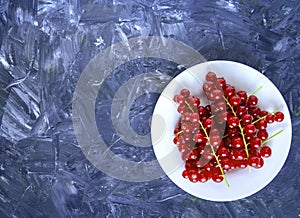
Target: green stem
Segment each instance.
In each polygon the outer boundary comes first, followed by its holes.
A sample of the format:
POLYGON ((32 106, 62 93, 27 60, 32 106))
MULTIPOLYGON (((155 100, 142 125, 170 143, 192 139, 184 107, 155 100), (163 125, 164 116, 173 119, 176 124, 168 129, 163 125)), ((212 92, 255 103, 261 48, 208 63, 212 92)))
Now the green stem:
MULTIPOLYGON (((254 124, 261 120, 266 118, 267 115, 266 115, 262 117, 261 117, 253 122, 251 123, 254 124)), ((279 108, 276 108, 274 111, 270 112, 269 113, 274 115, 278 110, 279 112, 279 108)))
POLYGON ((278 135, 284 131, 285 130, 281 130, 279 131, 270 137, 266 139, 262 142, 262 145, 266 144, 267 142, 271 140, 278 135))
MULTIPOLYGON (((247 158, 249 157, 248 146, 246 142, 245 136, 243 130, 243 129, 240 123, 239 123, 238 127, 239 127, 242 137, 245 149, 246 155, 247 153, 247 158)), ((236 112, 235 112, 233 107, 231 105, 228 100, 224 95, 223 97, 224 99, 234 115, 235 116, 236 116, 236 112)))
POLYGON ((252 95, 254 95, 258 92, 263 88, 263 85, 262 85, 258 87, 255 91, 248 95, 248 97, 252 95))

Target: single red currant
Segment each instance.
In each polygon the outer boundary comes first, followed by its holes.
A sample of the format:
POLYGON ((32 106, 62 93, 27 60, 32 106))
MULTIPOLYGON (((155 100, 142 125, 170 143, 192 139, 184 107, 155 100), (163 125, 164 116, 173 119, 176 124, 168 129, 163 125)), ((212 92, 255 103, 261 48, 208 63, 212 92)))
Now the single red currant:
POLYGON ((268 137, 268 132, 265 130, 260 130, 259 132, 258 130, 257 137, 258 137, 262 140, 266 140, 268 137))
POLYGON ((188 98, 190 95, 190 91, 187 89, 182 89, 180 93, 180 94, 186 98, 188 98))
POLYGON ((275 113, 275 121, 278 122, 282 122, 284 119, 284 114, 283 113, 278 111, 278 112, 275 113))
POLYGON ((215 82, 217 79, 217 77, 215 73, 213 72, 208 72, 206 76, 206 80, 209 81, 215 82))
POLYGON ((239 96, 231 96, 229 100, 230 105, 234 107, 239 106, 241 104, 241 100, 239 96))
POLYGON ((271 148, 268 146, 263 146, 260 150, 260 156, 266 158, 271 156, 272 152, 271 148))
POLYGON ((255 125, 258 130, 263 130, 267 128, 267 121, 263 120, 259 120, 255 125))
POLYGON ((175 95, 173 100, 177 103, 181 104, 184 103, 185 99, 186 98, 182 95, 175 95))
POLYGON ((248 97, 248 101, 247 102, 248 106, 253 106, 257 105, 258 101, 258 98, 254 95, 252 95, 248 97))
POLYGON ((245 134, 249 135, 253 135, 254 134, 256 129, 255 125, 251 124, 249 124, 245 126, 244 129, 245 134))

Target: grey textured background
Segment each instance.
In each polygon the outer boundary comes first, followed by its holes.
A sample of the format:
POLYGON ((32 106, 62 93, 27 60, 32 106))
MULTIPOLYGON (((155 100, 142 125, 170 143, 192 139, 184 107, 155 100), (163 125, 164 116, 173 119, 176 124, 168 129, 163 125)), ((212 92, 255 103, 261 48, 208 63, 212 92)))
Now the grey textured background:
MULTIPOLYGON (((228 1, 222 0, 214 1, 194 0, 179 1, 155 0, 120 1, 72 0, 67 1, 41 0, 16 0, 6 1, 0 0, 0 104, 1 119, 0 140, 0 217, 198 217, 300 217, 300 153, 299 149, 300 137, 300 100, 299 95, 300 73, 300 1, 273 1, 253 0, 228 1), (234 202, 216 203, 195 198, 178 188, 166 177, 146 183, 129 183, 110 178, 95 168, 83 155, 73 132, 71 108, 73 94, 76 83, 83 69, 94 56, 114 43, 138 36, 150 35, 172 37, 185 43, 197 50, 208 60, 222 59, 238 61, 254 67, 271 79, 285 97, 292 116, 293 130, 293 139, 289 156, 281 172, 267 187, 251 197, 234 202)), ((130 77, 144 72, 159 71, 175 77, 181 70, 174 63, 153 59, 144 59, 129 63, 114 71, 110 79, 101 88, 102 92, 98 97, 99 119, 107 117, 103 112, 109 111, 112 98, 118 87, 130 77)), ((139 134, 149 133, 149 124, 141 122, 151 114, 158 96, 150 93, 137 99, 132 107, 131 124, 139 134)), ((120 142, 112 150, 124 158, 136 160, 154 160, 152 148, 137 148, 120 142)), ((110 125, 98 128, 108 144, 118 141, 110 125)))

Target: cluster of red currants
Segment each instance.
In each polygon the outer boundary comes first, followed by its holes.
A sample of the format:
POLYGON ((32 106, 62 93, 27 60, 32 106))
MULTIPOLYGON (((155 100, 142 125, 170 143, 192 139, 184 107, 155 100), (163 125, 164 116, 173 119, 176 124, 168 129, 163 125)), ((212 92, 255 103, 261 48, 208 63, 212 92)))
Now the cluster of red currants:
POLYGON ((269 137, 267 130, 267 126, 275 122, 281 122, 284 118, 284 114, 279 111, 269 112, 262 110, 257 106, 258 100, 254 93, 248 95, 246 91, 238 91, 223 78, 217 78, 216 74, 212 72, 208 72, 206 76, 206 81, 203 85, 203 89, 206 94, 210 104, 205 106, 200 106, 200 99, 191 95, 189 90, 185 89, 181 90, 180 94, 174 96, 174 101, 179 104, 177 109, 181 116, 177 126, 174 132, 175 136, 173 142, 177 145, 178 149, 182 154, 182 158, 185 162, 185 169, 182 174, 183 177, 188 179, 192 182, 205 182, 211 179, 215 182, 220 182, 224 180, 229 187, 229 185, 224 173, 237 168, 244 168, 248 167, 261 168, 264 164, 263 158, 271 157, 272 149, 265 144, 281 131, 274 135, 269 137))

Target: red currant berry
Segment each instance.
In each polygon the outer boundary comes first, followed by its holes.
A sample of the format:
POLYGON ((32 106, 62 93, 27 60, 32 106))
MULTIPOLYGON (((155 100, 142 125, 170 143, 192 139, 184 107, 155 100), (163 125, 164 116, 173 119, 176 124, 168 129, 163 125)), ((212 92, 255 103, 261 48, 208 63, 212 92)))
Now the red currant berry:
POLYGON ((259 132, 258 130, 257 137, 258 137, 262 140, 266 140, 268 137, 268 132, 265 130, 260 130, 259 132))
POLYGON ((223 169, 225 170, 229 170, 231 167, 231 162, 229 158, 220 158, 220 162, 223 169))
POLYGON ((203 90, 206 91, 204 92, 208 94, 209 93, 213 90, 214 87, 214 83, 210 81, 206 82, 203 84, 203 90))
POLYGON ((221 101, 219 102, 218 102, 216 106, 218 112, 219 111, 225 111, 227 107, 227 106, 225 101, 221 101))
POLYGON ((262 144, 262 140, 258 137, 253 137, 250 141, 250 145, 249 146, 254 149, 258 149, 262 144))
POLYGON ((229 102, 231 106, 235 107, 240 105, 241 101, 240 97, 238 96, 232 96, 231 98, 230 96, 229 102))
POLYGON ((195 149, 191 151, 189 155, 189 159, 194 160, 198 159, 199 157, 199 152, 195 149))
POLYGON ((180 104, 177 109, 177 111, 181 114, 182 114, 188 111, 188 109, 186 105, 182 104, 180 104))
POLYGON ((209 180, 209 176, 208 178, 207 173, 203 172, 200 172, 198 175, 198 181, 202 183, 204 183, 208 181, 209 180))
POLYGON ((274 122, 275 118, 274 119, 274 115, 270 114, 268 114, 265 119, 267 122, 268 123, 270 124, 274 122))
POLYGON ((212 175, 212 180, 217 183, 218 183, 222 182, 224 178, 223 177, 220 173, 216 172, 215 171, 212 175))
POLYGON ((192 169, 188 171, 188 177, 191 182, 195 182, 194 183, 198 181, 198 174, 197 170, 192 169))
POLYGON ((267 121, 263 120, 259 120, 255 125, 258 130, 263 130, 267 128, 267 121))
POLYGON ((232 140, 232 144, 233 148, 240 148, 244 147, 243 139, 241 137, 237 136, 235 136, 232 140))
POLYGON ((237 94, 240 98, 241 99, 241 103, 245 103, 247 99, 247 93, 244 91, 238 91, 237 94))
POLYGON ((210 137, 210 144, 214 147, 219 146, 221 142, 221 138, 217 135, 214 135, 210 137))
POLYGON ((258 118, 260 115, 261 111, 258 107, 254 106, 252 106, 249 108, 249 112, 254 118, 258 118))
POLYGON ((259 116, 262 117, 264 117, 268 115, 268 112, 266 111, 261 111, 259 116))
POLYGON ((194 122, 199 122, 200 117, 198 113, 195 112, 191 114, 191 121, 194 122))
POLYGON ((236 110, 236 113, 238 117, 241 117, 247 114, 247 108, 246 107, 241 105, 242 106, 238 106, 236 110))
POLYGON ((190 133, 183 133, 182 135, 182 139, 185 141, 190 142, 188 141, 192 141, 193 137, 194 136, 190 133))
POLYGON ((227 86, 224 90, 224 93, 225 97, 229 98, 230 97, 235 95, 236 93, 235 88, 231 86, 227 86))
POLYGON ((207 163, 204 167, 205 170, 208 171, 212 171, 213 167, 211 164, 212 163, 207 163))
POLYGON ((185 99, 186 98, 182 95, 175 95, 173 100, 175 100, 173 101, 180 104, 184 103, 185 99))
POLYGON ((205 107, 201 106, 199 106, 198 111, 200 117, 208 117, 209 115, 207 114, 209 114, 205 107))
POLYGON ((193 139, 193 141, 197 143, 201 143, 205 141, 205 135, 203 133, 199 132, 197 133, 195 133, 193 139))
POLYGON ((251 97, 250 95, 247 102, 248 106, 253 106, 257 105, 258 101, 258 99, 255 95, 251 95, 251 97))
POLYGON ((211 128, 213 123, 212 119, 210 118, 206 118, 203 122, 204 127, 207 128, 211 128))
POLYGON ((184 170, 182 173, 182 177, 186 179, 190 178, 189 177, 189 173, 188 170, 184 170))
POLYGON ((193 96, 189 96, 191 97, 188 97, 187 101, 189 105, 197 108, 200 104, 200 99, 193 96))
POLYGON ((284 119, 284 114, 283 113, 278 111, 278 112, 275 113, 275 121, 278 122, 282 122, 284 119))
POLYGON ((215 89, 210 93, 210 97, 213 101, 217 101, 221 99, 222 99, 223 94, 221 90, 215 89))
POLYGON ((239 118, 234 116, 230 116, 227 120, 227 122, 230 128, 232 128, 238 126, 239 122, 239 118))
POLYGON ((211 149, 209 148, 210 149, 205 149, 203 155, 203 156, 206 160, 210 160, 214 157, 213 156, 211 149))
POLYGON ((245 160, 236 160, 235 163, 236 167, 239 168, 246 168, 247 166, 247 161, 245 160))
POLYGON ((228 148, 224 147, 220 147, 217 152, 217 155, 221 157, 228 157, 229 156, 229 152, 228 148))
POLYGON ((242 124, 244 125, 251 124, 253 119, 251 115, 249 114, 244 114, 246 115, 242 116, 242 124))
POLYGON ((217 80, 217 77, 215 73, 213 72, 208 72, 206 76, 206 80, 208 81, 212 81, 213 82, 217 80))
POLYGON ((244 160, 247 156, 247 155, 244 149, 235 149, 234 151, 233 149, 232 155, 233 155, 235 160, 244 160))
POLYGON ((189 147, 185 144, 181 143, 183 144, 180 144, 177 146, 180 153, 181 152, 182 153, 188 151, 189 149, 189 147))
POLYGON ((180 136, 176 136, 176 138, 175 136, 173 140, 174 144, 178 145, 182 143, 182 140, 180 136))
POLYGON ((182 89, 180 93, 180 94, 186 98, 188 98, 190 95, 190 91, 187 89, 182 89))
POLYGON ((256 168, 261 168, 264 164, 264 160, 260 157, 256 156, 252 156, 250 157, 249 157, 248 161, 248 165, 253 167, 256 168))
POLYGON ((217 81, 219 85, 223 88, 226 86, 226 80, 223 78, 218 78, 217 81))
POLYGON ((271 156, 272 152, 271 148, 268 146, 263 146, 260 150, 260 156, 266 158, 271 156))
POLYGON ((256 128, 253 124, 249 124, 245 126, 244 129, 245 134, 249 135, 253 135, 255 132, 256 128))
POLYGON ((235 127, 233 128, 229 128, 227 131, 227 133, 228 137, 232 138, 239 135, 240 131, 239 133, 239 128, 235 127))
POLYGON ((177 127, 177 128, 174 129, 174 135, 180 134, 178 133, 182 130, 181 129, 177 127))
POLYGON ((186 122, 184 122, 181 124, 181 128, 184 133, 191 133, 192 131, 192 129, 190 123, 186 122))

